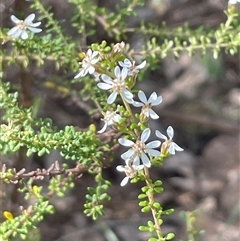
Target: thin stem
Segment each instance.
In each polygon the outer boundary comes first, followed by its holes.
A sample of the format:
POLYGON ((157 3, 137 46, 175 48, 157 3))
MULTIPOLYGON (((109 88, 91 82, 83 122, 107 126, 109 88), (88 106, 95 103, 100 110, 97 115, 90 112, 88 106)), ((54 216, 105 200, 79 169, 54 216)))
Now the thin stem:
POLYGON ((39 0, 36 0, 34 1, 35 5, 34 5, 37 10, 41 13, 44 18, 46 18, 53 27, 53 28, 58 35, 58 38, 61 38, 65 45, 67 46, 68 44, 65 37, 64 37, 61 27, 59 27, 58 22, 54 20, 49 12, 47 11, 39 0))
POLYGON ((134 116, 130 107, 130 106, 123 97, 121 93, 120 95, 126 108, 130 114, 130 116, 132 123, 136 123, 134 116))
POLYGON ((149 171, 150 170, 146 167, 144 167, 144 170, 146 183, 149 188, 149 189, 146 194, 148 195, 148 199, 151 207, 151 210, 155 225, 157 235, 159 239, 159 240, 163 240, 163 236, 160 224, 158 219, 157 218, 157 213, 158 213, 156 209, 153 205, 155 201, 154 198, 154 194, 152 190, 153 186, 151 182, 148 180, 152 180, 150 178, 149 171))
MULTIPOLYGON (((130 117, 132 124, 136 124, 136 122, 133 114, 129 104, 128 104, 121 94, 120 95, 124 104, 130 115, 130 117)), ((136 129, 133 130, 137 138, 139 135, 139 131, 136 129)))

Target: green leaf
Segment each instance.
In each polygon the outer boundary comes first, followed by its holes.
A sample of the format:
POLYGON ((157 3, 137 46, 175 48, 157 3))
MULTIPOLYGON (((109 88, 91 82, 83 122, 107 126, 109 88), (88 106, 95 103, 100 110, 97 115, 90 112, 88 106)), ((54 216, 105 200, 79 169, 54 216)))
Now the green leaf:
POLYGON ((45 154, 46 150, 46 148, 44 147, 39 151, 38 152, 38 156, 41 156, 45 154))
POLYGON ((168 233, 165 237, 166 240, 170 240, 174 238, 175 236, 175 234, 173 233, 168 233))
POLYGON ((142 193, 143 194, 139 194, 138 197, 138 199, 143 199, 147 197, 147 195, 142 193))
POLYGON ((169 215, 173 213, 174 211, 174 209, 167 209, 169 210, 164 210, 162 213, 162 214, 169 215))
POLYGON ((33 152, 31 148, 30 147, 27 151, 26 156, 29 157, 33 154, 33 152))
POLYGON ((141 211, 141 212, 146 213, 150 211, 151 210, 150 206, 146 206, 142 208, 141 211))
POLYGON ((150 203, 148 201, 144 200, 145 201, 140 201, 139 204, 140 207, 143 207, 148 205, 150 203))
POLYGON ((101 200, 101 201, 106 199, 106 201, 109 197, 109 195, 105 193, 104 193, 100 195, 99 200, 101 200))
POLYGON ((149 232, 149 227, 147 226, 139 226, 139 230, 145 232, 149 232))
POLYGON ((160 203, 156 202, 154 202, 153 205, 154 208, 158 209, 162 208, 161 207, 160 203))
POLYGON ((148 227, 153 227, 154 225, 154 223, 150 220, 146 223, 148 223, 148 227))
POLYGON ((164 188, 162 187, 154 187, 154 191, 159 194, 163 192, 164 190, 164 188))
POLYGON ((154 186, 161 186, 162 185, 162 181, 160 180, 158 180, 154 182, 154 186))
POLYGON ((149 187, 147 186, 145 186, 141 188, 142 192, 145 193, 149 190, 149 187))

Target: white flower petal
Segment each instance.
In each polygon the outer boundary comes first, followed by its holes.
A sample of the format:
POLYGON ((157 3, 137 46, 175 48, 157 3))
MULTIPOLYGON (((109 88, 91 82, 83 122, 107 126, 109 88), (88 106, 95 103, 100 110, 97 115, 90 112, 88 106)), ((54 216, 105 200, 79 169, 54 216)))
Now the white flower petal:
POLYGON ((123 68, 121 74, 122 80, 125 80, 128 74, 128 69, 127 68, 123 68))
POLYGON ((24 40, 28 38, 28 34, 27 31, 23 30, 21 36, 22 39, 24 40))
POLYGON ((102 133, 106 130, 108 125, 106 121, 105 123, 101 130, 100 130, 97 132, 101 134, 102 133))
POLYGON ((140 158, 137 156, 136 156, 133 161, 133 164, 132 167, 133 165, 136 170, 136 167, 140 166, 140 158))
POLYGON ((141 101, 145 104, 147 103, 147 100, 146 96, 144 92, 140 90, 138 93, 138 96, 141 101))
POLYGON ((170 147, 169 145, 169 150, 168 150, 170 154, 175 155, 175 149, 173 143, 171 143, 170 147))
POLYGON ((141 69, 145 67, 146 65, 146 60, 144 61, 136 67, 139 69, 141 69))
POLYGON ((95 68, 93 66, 89 66, 88 69, 89 74, 93 74, 95 72, 95 68))
POLYGON ((20 36, 21 36, 21 35, 23 31, 24 30, 18 29, 12 36, 12 37, 17 38, 20 36))
POLYGON ((82 73, 82 71, 81 71, 74 77, 75 79, 83 76, 82 73))
POLYGON ((130 104, 134 103, 133 102, 133 99, 131 98, 129 98, 125 96, 123 96, 126 101, 130 104))
POLYGON ((93 58, 95 59, 91 59, 91 64, 95 64, 100 60, 97 58, 93 58))
POLYGON ((173 139, 174 135, 174 131, 172 127, 173 126, 169 126, 167 129, 167 132, 169 139, 173 139))
POLYGON ((151 102, 152 106, 154 106, 159 105, 162 101, 162 96, 158 96, 160 97, 157 97, 157 99, 151 102))
POLYGON ((135 152, 133 149, 129 149, 129 150, 122 154, 121 157, 123 160, 126 160, 131 158, 135 152))
POLYGON ((18 26, 16 26, 14 27, 8 31, 8 35, 13 36, 17 31, 21 31, 18 26))
POLYGON ((160 154, 160 151, 152 149, 148 149, 146 150, 148 154, 155 157, 160 156, 161 152, 160 154))
POLYGON ((158 119, 159 117, 156 113, 156 112, 151 109, 150 108, 149 113, 150 117, 153 119, 158 119))
POLYGON ((144 165, 138 165, 136 166, 133 164, 134 169, 138 171, 138 170, 142 170, 144 167, 144 165))
POLYGON ((95 58, 99 53, 98 51, 93 51, 92 56, 91 54, 91 58, 95 58))
POLYGON ((133 66, 132 65, 131 61, 127 58, 125 58, 124 63, 126 65, 129 67, 133 66))
POLYGON ((131 61, 129 59, 125 58, 123 62, 121 61, 118 62, 121 67, 123 67, 130 68, 132 65, 131 61))
POLYGON ((157 137, 162 139, 167 140, 168 138, 159 131, 157 129, 155 133, 157 137))
MULTIPOLYGON (((104 83, 98 83, 97 85, 100 89, 107 90, 111 89, 113 87, 111 85, 104 83)), ((74 77, 77 78, 78 74, 77 76, 74 77)))
POLYGON ((35 22, 37 23, 32 23, 28 25, 31 27, 37 27, 42 24, 40 23, 42 22, 35 22))
POLYGON ((134 144, 134 142, 130 140, 123 138, 119 138, 118 141, 121 145, 128 147, 132 147, 134 144))
POLYGON ((35 15, 34 13, 31 14, 23 21, 28 24, 32 23, 33 19, 34 21, 35 15))
MULTIPOLYGON (((124 89, 122 93, 123 93, 124 97, 126 97, 128 99, 132 99, 133 97, 133 95, 129 90, 125 89, 124 89)), ((132 100, 132 101, 133 101, 134 100, 132 100)))
POLYGON ((141 142, 145 143, 148 139, 151 133, 151 132, 150 128, 147 128, 142 132, 141 137, 141 142))
POLYGON ((136 101, 133 101, 132 104, 133 106, 138 107, 142 107, 144 104, 140 102, 136 101))
POLYGON ((38 33, 42 31, 42 29, 33 27, 28 27, 28 29, 34 33, 38 33))
POLYGON ((172 143, 173 145, 175 150, 178 151, 183 151, 184 149, 179 146, 174 142, 172 143))
POLYGON ((128 183, 129 179, 129 177, 125 177, 120 184, 120 186, 124 186, 128 183))
POLYGON ((12 15, 10 16, 12 17, 10 17, 12 21, 16 24, 20 21, 16 16, 12 15))
POLYGON ((148 103, 151 103, 157 99, 157 96, 156 92, 153 92, 150 96, 148 100, 148 103))
POLYGON ((149 168, 151 167, 151 163, 148 157, 145 153, 142 152, 141 154, 141 158, 144 165, 145 166, 149 168))
POLYGON ((101 77, 103 81, 109 84, 113 85, 113 81, 112 80, 108 75, 104 74, 102 74, 101 77))
POLYGON ((124 166, 120 165, 119 165, 116 167, 117 171, 121 172, 125 172, 125 170, 124 166))
POLYGON ((93 55, 92 54, 92 50, 90 49, 88 49, 87 54, 89 56, 93 55))
POLYGON ((112 92, 109 96, 107 100, 108 105, 109 104, 111 104, 116 100, 117 94, 117 92, 112 92))
POLYGON ((120 119, 121 121, 121 116, 118 114, 117 114, 112 118, 112 122, 115 123, 119 123, 120 119))
POLYGON ((116 66, 114 70, 114 72, 115 76, 119 79, 121 77, 121 73, 120 68, 119 66, 116 66))
POLYGON ((158 140, 154 140, 156 141, 152 141, 147 144, 146 143, 146 148, 156 148, 160 146, 161 144, 162 143, 158 140))

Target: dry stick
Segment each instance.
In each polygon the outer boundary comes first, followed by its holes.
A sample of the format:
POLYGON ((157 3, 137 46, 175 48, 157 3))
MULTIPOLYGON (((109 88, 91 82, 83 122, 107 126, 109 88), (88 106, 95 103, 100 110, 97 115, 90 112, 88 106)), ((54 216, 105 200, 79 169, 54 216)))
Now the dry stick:
POLYGON ((58 175, 66 174, 70 175, 74 175, 78 177, 84 172, 85 172, 90 168, 81 164, 77 164, 76 167, 68 169, 64 169, 60 168, 58 161, 55 161, 55 163, 51 165, 49 169, 39 169, 39 168, 33 171, 31 171, 27 173, 25 173, 25 168, 23 168, 19 171, 17 173, 15 169, 14 168, 15 174, 9 181, 13 183, 17 183, 19 180, 27 178, 44 179, 44 177, 48 177, 51 178, 58 175))

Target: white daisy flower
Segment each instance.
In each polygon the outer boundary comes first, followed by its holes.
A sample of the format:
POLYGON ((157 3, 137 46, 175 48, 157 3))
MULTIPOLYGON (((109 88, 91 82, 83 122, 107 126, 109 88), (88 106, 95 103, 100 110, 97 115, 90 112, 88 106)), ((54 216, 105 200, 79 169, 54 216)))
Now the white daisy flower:
POLYGON ((17 26, 14 27, 8 31, 8 35, 14 38, 16 38, 20 37, 24 40, 28 38, 28 36, 27 29, 34 33, 38 33, 42 31, 42 29, 40 28, 36 28, 42 23, 40 22, 33 23, 32 21, 34 20, 35 16, 34 12, 33 14, 31 14, 24 20, 19 20, 16 16, 12 15, 11 14, 11 19, 17 26))
POLYGON ((121 186, 125 186, 128 183, 129 179, 133 178, 137 175, 138 171, 144 168, 144 165, 136 165, 132 164, 130 160, 126 160, 126 164, 125 166, 121 165, 117 166, 116 169, 120 172, 125 172, 126 176, 121 182, 120 184, 121 186))
POLYGON ((116 77, 117 78, 113 79, 107 75, 104 74, 101 76, 104 83, 99 83, 96 85, 100 88, 104 90, 109 90, 112 92, 109 96, 106 103, 111 104, 116 100, 118 94, 120 94, 122 98, 124 98, 128 103, 132 103, 133 101, 133 94, 129 91, 127 86, 125 80, 128 74, 128 70, 127 68, 123 68, 122 71, 119 66, 116 66, 114 70, 114 72, 116 77))
POLYGON ((167 129, 167 133, 168 137, 162 134, 160 131, 156 130, 157 131, 155 133, 158 138, 166 140, 162 143, 161 149, 161 153, 163 154, 167 154, 168 152, 173 155, 175 154, 175 151, 183 151, 183 149, 174 142, 173 143, 174 131, 173 129, 170 125, 167 129))
POLYGON ((158 119, 159 117, 156 113, 156 112, 152 110, 152 106, 154 106, 158 105, 162 102, 162 98, 161 96, 157 96, 156 92, 153 92, 150 96, 148 100, 144 92, 140 90, 138 93, 138 96, 141 101, 142 102, 134 101, 132 104, 136 107, 142 107, 141 114, 148 118, 150 117, 153 119, 158 119))
POLYGON ((99 53, 98 51, 92 51, 90 48, 85 55, 85 58, 80 63, 82 67, 80 70, 80 72, 73 78, 77 78, 85 76, 89 73, 90 74, 94 74, 95 72, 95 67, 94 65, 101 59, 98 57, 99 53))
POLYGON ((123 62, 121 61, 118 62, 121 67, 129 69, 128 70, 128 75, 131 76, 137 74, 140 70, 141 69, 145 67, 146 65, 146 61, 144 61, 140 64, 139 65, 135 65, 135 60, 133 63, 127 58, 125 58, 123 62))
POLYGON ((113 125, 115 123, 119 123, 119 122, 121 118, 121 116, 115 112, 118 112, 116 111, 107 111, 105 114, 103 119, 101 119, 105 122, 104 125, 101 130, 98 131, 98 133, 103 133, 107 128, 109 126, 113 125))
POLYGON ((148 140, 149 136, 150 138, 151 130, 148 128, 143 131, 141 135, 140 140, 137 140, 136 143, 130 140, 123 138, 119 138, 119 143, 124 146, 131 147, 129 150, 121 155, 121 158, 125 160, 131 159, 135 160, 133 162, 137 167, 139 164, 141 158, 143 165, 144 165, 149 168, 151 165, 150 159, 149 159, 148 155, 153 156, 155 157, 160 155, 160 151, 153 149, 160 146, 161 142, 157 140, 149 142, 150 143, 146 144, 144 143, 148 140))

